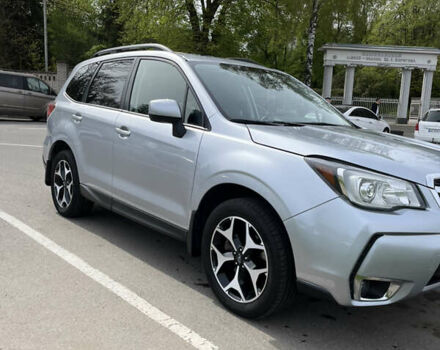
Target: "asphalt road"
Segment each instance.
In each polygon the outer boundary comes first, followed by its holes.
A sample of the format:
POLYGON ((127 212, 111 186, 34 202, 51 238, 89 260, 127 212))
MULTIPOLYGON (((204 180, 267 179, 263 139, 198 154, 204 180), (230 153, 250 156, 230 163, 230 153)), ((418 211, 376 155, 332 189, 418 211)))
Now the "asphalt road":
POLYGON ((245 349, 440 349, 440 291, 434 291, 411 300, 387 307, 354 309, 341 307, 330 301, 300 295, 293 306, 270 318, 259 321, 247 321, 227 312, 216 300, 207 285, 198 258, 191 258, 186 254, 184 245, 102 209, 97 208, 90 217, 72 220, 65 219, 57 214, 52 204, 49 189, 43 184, 42 145, 46 124, 26 121, 14 122, 2 120, 0 124, 0 213, 4 214, 0 221, 0 349, 195 349, 179 332, 185 327, 193 340, 195 335, 205 339, 207 343, 198 343, 198 348, 245 349), (159 312, 166 314, 173 321, 166 324, 154 316, 159 312), (81 271, 70 253, 89 266, 81 271), (38 234, 53 243, 44 244, 30 236, 38 234), (4 219, 6 214, 21 224, 16 227, 4 219), (136 301, 129 296, 136 295, 136 301))

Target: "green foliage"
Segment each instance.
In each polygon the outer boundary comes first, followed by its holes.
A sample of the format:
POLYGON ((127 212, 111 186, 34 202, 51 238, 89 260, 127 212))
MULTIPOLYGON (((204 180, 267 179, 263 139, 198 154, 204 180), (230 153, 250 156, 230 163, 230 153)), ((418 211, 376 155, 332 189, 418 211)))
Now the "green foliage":
MULTIPOLYGON (((224 57, 248 57, 268 66, 288 72, 300 79, 304 79, 309 25, 312 12, 313 0, 48 0, 49 57, 53 68, 55 61, 64 61, 72 65, 91 56, 97 51, 107 47, 148 42, 159 42, 177 51, 207 54, 224 57)), ((440 47, 439 0, 321 0, 319 9, 315 45, 312 86, 316 89, 321 88, 323 72, 323 55, 318 48, 329 42, 440 47)), ((14 69, 42 69, 43 63, 42 0, 0 0, 0 44, 3 50, 0 56, 0 67, 14 69)), ((398 97, 401 76, 398 71, 373 68, 359 68, 355 75, 355 96, 369 96, 398 97)), ((415 70, 413 74, 411 96, 419 96, 422 84, 422 72, 415 70)), ((340 93, 344 83, 344 69, 338 66, 334 75, 334 93, 340 93)), ((434 80, 433 95, 440 95, 440 81, 436 73, 434 80)))
POLYGON ((1 49, 0 60, 0 67, 11 69, 29 70, 30 69, 38 69, 44 66, 43 57, 43 46, 42 42, 43 34, 43 17, 42 6, 39 1, 17 0, 0 0, 0 45, 1 49))

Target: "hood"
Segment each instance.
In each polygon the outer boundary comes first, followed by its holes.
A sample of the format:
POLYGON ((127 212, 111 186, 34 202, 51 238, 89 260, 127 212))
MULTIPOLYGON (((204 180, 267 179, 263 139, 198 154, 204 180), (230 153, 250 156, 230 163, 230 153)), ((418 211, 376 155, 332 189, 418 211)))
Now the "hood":
POLYGON ((258 144, 305 156, 316 156, 330 158, 366 168, 421 184, 427 186, 427 174, 440 174, 440 146, 395 135, 347 127, 319 126, 302 126, 298 127, 280 126, 248 125, 249 132, 253 141, 258 144))

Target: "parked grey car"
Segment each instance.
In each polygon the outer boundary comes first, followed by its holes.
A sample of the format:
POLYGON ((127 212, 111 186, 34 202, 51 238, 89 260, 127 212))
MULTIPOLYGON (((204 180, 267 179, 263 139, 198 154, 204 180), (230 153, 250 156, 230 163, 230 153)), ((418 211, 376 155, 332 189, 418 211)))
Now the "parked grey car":
POLYGON ((48 103, 54 100, 56 96, 56 92, 44 82, 31 74, 6 71, 0 71, 0 115, 11 117, 29 117, 35 120, 39 120, 45 118, 48 103))
POLYGON ((394 135, 356 128, 318 95, 290 75, 249 62, 176 53, 161 45, 147 44, 105 50, 77 66, 50 108, 43 157, 46 168, 45 183, 50 186, 55 207, 62 216, 75 217, 88 213, 94 203, 185 242, 190 254, 201 255, 207 278, 216 296, 227 308, 240 315, 252 318, 265 316, 279 309, 304 286, 329 294, 342 306, 374 306, 390 304, 440 286, 440 147, 394 135))

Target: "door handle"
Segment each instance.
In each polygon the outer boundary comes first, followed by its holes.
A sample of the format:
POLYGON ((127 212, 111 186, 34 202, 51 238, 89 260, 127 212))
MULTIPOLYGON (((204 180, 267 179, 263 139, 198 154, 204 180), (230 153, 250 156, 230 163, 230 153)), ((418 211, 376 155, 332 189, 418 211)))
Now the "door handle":
POLYGON ((72 119, 76 124, 77 122, 77 124, 81 122, 83 118, 79 113, 76 113, 72 115, 72 119))
POLYGON ((118 133, 121 138, 126 138, 130 136, 131 135, 131 131, 126 127, 124 126, 119 127, 115 128, 116 132, 118 133))

